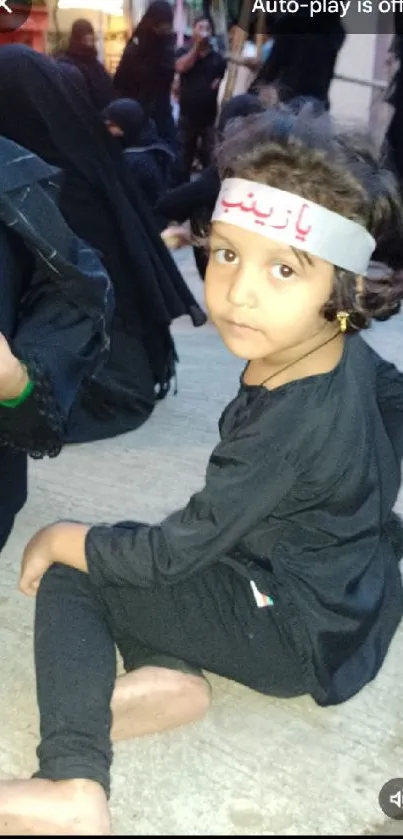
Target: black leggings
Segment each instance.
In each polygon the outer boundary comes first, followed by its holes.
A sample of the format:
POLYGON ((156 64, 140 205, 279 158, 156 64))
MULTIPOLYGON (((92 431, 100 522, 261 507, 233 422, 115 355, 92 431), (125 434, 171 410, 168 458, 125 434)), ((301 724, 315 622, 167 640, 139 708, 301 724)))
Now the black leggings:
POLYGON ((189 178, 192 170, 192 165, 197 154, 201 164, 204 169, 210 165, 212 160, 214 144, 214 125, 208 125, 200 128, 187 118, 182 117, 180 123, 180 132, 183 154, 183 166, 186 178, 189 178))
POLYGON ((279 619, 276 607, 257 608, 249 581, 225 565, 220 563, 178 584, 143 588, 112 586, 98 590, 87 575, 61 565, 53 565, 43 578, 37 597, 35 629, 35 657, 41 740, 38 750, 39 770, 36 776, 53 780, 84 778, 99 782, 109 795, 109 780, 112 752, 110 739, 111 717, 110 705, 116 677, 116 645, 121 653, 127 672, 147 663, 157 663, 166 667, 170 656, 237 681, 266 694, 285 697, 297 696, 308 692, 292 647, 279 619))

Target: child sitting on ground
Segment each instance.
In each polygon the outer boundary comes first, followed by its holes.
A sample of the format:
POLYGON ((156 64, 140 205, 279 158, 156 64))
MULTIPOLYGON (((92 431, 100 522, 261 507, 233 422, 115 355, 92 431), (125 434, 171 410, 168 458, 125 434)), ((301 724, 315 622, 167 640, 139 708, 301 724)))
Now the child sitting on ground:
POLYGON ((113 739, 154 732, 196 719, 209 708, 209 689, 201 668, 237 681, 270 696, 287 698, 308 694, 322 707, 347 701, 377 676, 402 616, 403 598, 393 512, 400 485, 403 450, 403 375, 369 348, 358 333, 375 319, 395 312, 403 295, 403 274, 370 262, 378 241, 384 248, 390 227, 403 220, 396 186, 364 143, 332 131, 329 122, 278 112, 249 117, 224 143, 219 164, 222 186, 213 216, 205 290, 209 314, 230 351, 247 362, 238 393, 220 418, 220 441, 209 460, 204 488, 158 526, 126 521, 112 526, 57 523, 37 533, 26 548, 19 585, 24 594, 37 594, 35 649, 41 732, 38 772, 33 780, 0 782, 0 832, 107 834, 111 831, 108 804, 113 739), (127 674, 116 680, 115 644, 122 653, 127 674))

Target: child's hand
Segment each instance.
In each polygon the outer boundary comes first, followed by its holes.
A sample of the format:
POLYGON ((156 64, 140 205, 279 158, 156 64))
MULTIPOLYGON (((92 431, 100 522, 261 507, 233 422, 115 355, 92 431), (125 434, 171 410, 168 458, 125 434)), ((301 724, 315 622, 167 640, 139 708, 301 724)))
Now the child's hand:
POLYGON ((166 246, 171 249, 179 249, 188 246, 191 240, 191 234, 188 226, 170 226, 161 233, 161 236, 166 246))
POLYGON ((54 534, 54 529, 59 525, 53 525, 42 529, 35 534, 28 543, 24 551, 23 556, 20 577, 19 588, 21 592, 28 596, 35 596, 39 587, 40 582, 43 576, 55 559, 52 549, 54 534))
POLYGON ((6 401, 16 399, 24 390, 28 383, 28 377, 27 370, 13 354, 7 340, 0 331, 0 401, 6 401))

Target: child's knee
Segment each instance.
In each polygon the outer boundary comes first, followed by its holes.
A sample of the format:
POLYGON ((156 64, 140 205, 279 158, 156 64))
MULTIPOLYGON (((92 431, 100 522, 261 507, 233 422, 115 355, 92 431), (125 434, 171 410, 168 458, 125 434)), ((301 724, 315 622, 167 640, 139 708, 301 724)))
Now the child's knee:
POLYGON ((88 575, 71 567, 56 563, 53 563, 45 573, 40 584, 37 597, 42 597, 48 594, 55 594, 56 592, 71 593, 76 593, 79 591, 88 593, 91 585, 88 575))

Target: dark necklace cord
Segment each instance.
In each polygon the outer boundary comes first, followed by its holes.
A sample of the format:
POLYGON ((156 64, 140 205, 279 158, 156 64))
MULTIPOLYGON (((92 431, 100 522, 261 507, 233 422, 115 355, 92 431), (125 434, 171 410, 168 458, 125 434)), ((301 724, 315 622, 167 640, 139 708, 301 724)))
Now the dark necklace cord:
POLYGON ((296 359, 281 369, 272 374, 264 380, 263 380, 259 386, 261 387, 263 386, 272 379, 284 372, 296 364, 315 352, 328 344, 341 334, 339 330, 335 335, 331 336, 331 337, 321 344, 302 355, 300 358, 296 359))

